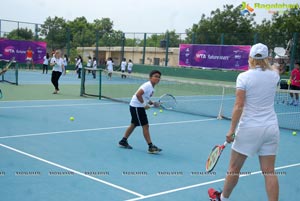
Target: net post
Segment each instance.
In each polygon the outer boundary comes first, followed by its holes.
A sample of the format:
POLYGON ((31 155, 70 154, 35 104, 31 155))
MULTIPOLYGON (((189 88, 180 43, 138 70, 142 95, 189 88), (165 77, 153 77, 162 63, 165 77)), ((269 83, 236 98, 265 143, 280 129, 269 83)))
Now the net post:
POLYGON ((16 64, 15 67, 16 69, 15 70, 16 84, 17 86, 18 84, 18 64, 16 64))
POLYGON ((102 71, 100 68, 99 73, 99 100, 101 100, 102 94, 101 95, 102 89, 102 71))
MULTIPOLYGON (((1 81, 3 82, 4 80, 4 74, 1 75, 2 79, 1 81)), ((3 70, 3 67, 0 69, 3 70)))
POLYGON ((84 68, 83 66, 82 70, 81 74, 82 72, 81 81, 80 96, 84 96, 83 95, 85 92, 84 86, 85 78, 85 66, 84 68))
POLYGON ((223 114, 222 116, 223 109, 223 105, 225 93, 225 88, 223 85, 222 90, 222 95, 220 107, 219 112, 217 118, 219 120, 223 119, 223 114))

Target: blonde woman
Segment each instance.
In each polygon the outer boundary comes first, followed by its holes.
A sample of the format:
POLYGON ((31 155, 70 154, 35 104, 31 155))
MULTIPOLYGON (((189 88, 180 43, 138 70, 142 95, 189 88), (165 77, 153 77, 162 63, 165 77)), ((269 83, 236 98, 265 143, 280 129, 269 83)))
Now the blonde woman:
POLYGON ((59 79, 63 72, 65 75, 64 61, 62 57, 61 58, 61 54, 60 50, 56 50, 55 53, 54 57, 51 58, 50 65, 51 66, 53 67, 52 72, 51 81, 55 89, 53 93, 54 94, 58 94, 59 92, 59 82, 58 84, 59 79))
POLYGON ((279 129, 277 117, 274 108, 274 100, 276 92, 277 84, 279 80, 279 73, 277 69, 273 69, 269 64, 268 59, 268 49, 266 45, 260 43, 253 46, 250 51, 249 60, 249 70, 240 74, 237 78, 236 85, 236 100, 233 108, 231 125, 226 137, 226 141, 230 143, 233 142, 229 166, 224 185, 223 192, 218 192, 211 188, 208 191, 210 198, 223 201, 227 201, 238 181, 241 169, 248 156, 258 155, 260 164, 260 168, 264 176, 267 195, 269 201, 278 201, 279 193, 279 186, 277 177, 275 173, 275 161, 279 143, 279 129))

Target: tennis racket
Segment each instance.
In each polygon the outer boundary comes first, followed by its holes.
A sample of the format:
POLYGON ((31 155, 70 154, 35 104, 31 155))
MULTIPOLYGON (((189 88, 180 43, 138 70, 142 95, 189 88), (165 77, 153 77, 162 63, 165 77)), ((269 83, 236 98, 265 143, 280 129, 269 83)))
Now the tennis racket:
POLYGON ((170 110, 176 109, 175 108, 177 104, 176 98, 173 95, 169 94, 165 94, 161 96, 158 101, 159 106, 160 106, 165 109, 170 110))
POLYGON ((13 62, 14 64, 15 60, 15 57, 12 57, 11 59, 6 65, 3 69, 4 73, 9 69, 13 62))
POLYGON ((227 142, 226 140, 223 145, 216 145, 212 150, 210 153, 206 162, 206 170, 207 172, 211 172, 213 170, 217 163, 223 151, 228 143, 227 142))

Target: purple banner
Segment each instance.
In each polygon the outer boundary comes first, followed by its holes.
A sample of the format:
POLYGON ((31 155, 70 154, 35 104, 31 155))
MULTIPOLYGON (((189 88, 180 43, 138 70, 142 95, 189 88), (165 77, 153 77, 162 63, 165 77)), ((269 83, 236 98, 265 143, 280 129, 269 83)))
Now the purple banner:
POLYGON ((229 45, 207 45, 185 44, 180 44, 179 66, 192 67, 198 67, 214 69, 240 70, 248 70, 248 59, 251 46, 229 45))
POLYGON ((0 59, 6 60, 10 60, 14 56, 17 62, 25 63, 26 61, 26 52, 29 47, 30 47, 33 52, 33 59, 34 63, 42 64, 43 62, 43 58, 46 54, 47 43, 46 42, 36 41, 13 40, 12 40, 1 38, 0 41, 0 59))

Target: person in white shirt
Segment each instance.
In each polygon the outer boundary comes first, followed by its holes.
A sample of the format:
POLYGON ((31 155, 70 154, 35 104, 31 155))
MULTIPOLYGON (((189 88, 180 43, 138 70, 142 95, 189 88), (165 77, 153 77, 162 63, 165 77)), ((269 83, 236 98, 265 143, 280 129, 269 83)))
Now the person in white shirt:
POLYGON ((53 93, 54 94, 60 93, 59 92, 59 82, 58 84, 59 79, 63 72, 64 72, 65 75, 64 62, 62 57, 61 59, 61 52, 58 50, 55 51, 55 56, 51 58, 50 65, 51 66, 53 67, 52 72, 51 81, 54 86, 55 90, 53 93))
POLYGON ((87 67, 90 68, 92 67, 92 60, 91 56, 88 56, 88 58, 87 67))
POLYGON ((149 125, 146 110, 150 108, 150 105, 159 106, 159 104, 150 100, 153 95, 155 85, 159 83, 161 75, 161 72, 157 70, 152 70, 149 75, 149 81, 141 85, 134 95, 133 95, 129 105, 131 117, 131 123, 128 128, 127 128, 123 137, 119 142, 120 147, 128 149, 132 149, 127 140, 137 126, 142 126, 143 134, 146 141, 148 145, 148 153, 157 153, 163 150, 153 145, 151 139, 149 129, 149 125))
POLYGON ((69 60, 67 55, 65 54, 63 59, 64 61, 64 68, 67 69, 68 64, 68 60, 69 60))
POLYGON ((79 54, 77 60, 76 65, 76 69, 78 76, 79 80, 81 77, 82 64, 82 60, 83 61, 81 56, 79 54))
POLYGON ((132 72, 133 64, 131 59, 129 59, 127 67, 128 74, 131 74, 132 72))
POLYGON ((92 73, 93 77, 95 80, 96 76, 97 62, 96 57, 93 57, 92 68, 96 70, 93 70, 92 73))
POLYGON ((126 69, 127 61, 126 63, 126 58, 123 58, 122 62, 121 63, 121 72, 122 72, 121 76, 122 80, 124 78, 125 80, 126 76, 125 73, 126 69))
POLYGON ((43 57, 44 62, 43 60, 43 74, 46 73, 47 75, 48 71, 49 59, 49 53, 45 53, 47 54, 43 57))
POLYGON ((113 66, 114 64, 112 58, 110 58, 112 57, 108 58, 106 65, 107 65, 108 77, 110 79, 111 79, 113 71, 113 66))
POLYGON ((226 137, 226 141, 230 143, 233 142, 229 165, 222 193, 210 188, 208 192, 211 199, 215 198, 216 200, 227 201, 238 181, 241 169, 248 156, 258 155, 262 173, 265 179, 265 185, 268 198, 269 201, 278 201, 279 193, 279 188, 278 179, 275 172, 275 162, 279 144, 279 127, 276 113, 274 107, 274 101, 276 93, 277 84, 280 80, 278 69, 271 67, 268 61, 268 47, 263 44, 259 43, 251 47, 249 58, 249 70, 238 75, 236 83, 236 100, 233 108, 231 125, 226 137))
MULTIPOLYGON (((88 68, 92 68, 92 60, 91 56, 88 56, 88 59, 86 67, 88 68)), ((88 73, 91 73, 91 70, 88 70, 88 73)))

